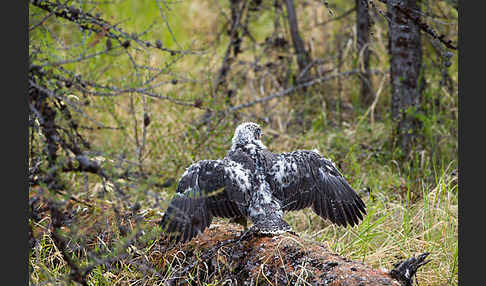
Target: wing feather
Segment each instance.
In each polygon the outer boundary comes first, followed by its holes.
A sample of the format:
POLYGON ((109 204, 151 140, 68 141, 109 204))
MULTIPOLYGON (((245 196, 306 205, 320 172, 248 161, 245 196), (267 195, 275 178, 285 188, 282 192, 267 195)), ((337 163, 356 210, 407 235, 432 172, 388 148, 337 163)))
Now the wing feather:
POLYGON ((311 206, 315 213, 323 218, 328 219, 333 223, 343 226, 348 224, 352 226, 357 225, 366 213, 366 207, 364 203, 345 179, 332 162, 313 151, 302 150, 293 152, 275 155, 272 165, 270 166, 267 178, 274 190, 274 195, 283 202, 284 210, 288 211, 297 210, 311 206))
POLYGON ((227 160, 203 160, 191 165, 182 176, 177 187, 176 193, 174 197, 171 201, 160 223, 164 231, 177 242, 181 241, 184 242, 190 240, 199 233, 203 232, 210 224, 214 216, 225 217, 234 217, 243 216, 243 213, 237 205, 244 204, 245 197, 238 193, 244 192, 246 186, 241 184, 241 180, 245 180, 249 181, 249 172, 235 162, 227 160))
POLYGON ((188 223, 190 224, 184 224, 183 227, 184 228, 183 233, 183 241, 187 241, 188 240, 190 236, 193 231, 193 229, 192 224, 188 223))
POLYGON ((323 196, 318 196, 319 198, 325 202, 322 206, 324 209, 320 212, 325 215, 321 215, 321 217, 326 218, 328 218, 331 222, 336 223, 336 217, 334 213, 333 208, 332 201, 329 199, 323 196))
POLYGON ((322 217, 329 217, 329 215, 328 214, 324 214, 323 211, 327 211, 329 209, 323 205, 327 202, 325 201, 324 201, 322 197, 319 197, 314 201, 313 205, 313 209, 316 214, 322 217))
POLYGON ((223 211, 223 207, 220 206, 216 200, 213 199, 213 197, 209 197, 208 201, 208 205, 210 205, 211 213, 213 216, 220 217, 225 217, 225 212, 223 211), (219 207, 216 207, 217 206, 219 207))
POLYGON ((345 203, 344 208, 345 206, 346 213, 347 213, 349 218, 351 218, 352 222, 351 226, 354 226, 359 224, 359 219, 358 219, 360 216, 362 220, 362 218, 361 214, 358 212, 357 214, 354 210, 354 206, 348 203, 345 203))

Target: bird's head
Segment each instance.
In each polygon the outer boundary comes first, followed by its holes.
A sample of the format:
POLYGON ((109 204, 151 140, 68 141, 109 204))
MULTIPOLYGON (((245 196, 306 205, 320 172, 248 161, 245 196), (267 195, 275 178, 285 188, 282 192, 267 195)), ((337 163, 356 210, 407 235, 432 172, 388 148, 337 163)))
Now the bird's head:
POLYGON ((235 149, 239 145, 255 144, 260 147, 265 148, 263 144, 260 139, 263 133, 259 125, 255 123, 251 122, 240 123, 236 129, 232 141, 232 149, 235 149))

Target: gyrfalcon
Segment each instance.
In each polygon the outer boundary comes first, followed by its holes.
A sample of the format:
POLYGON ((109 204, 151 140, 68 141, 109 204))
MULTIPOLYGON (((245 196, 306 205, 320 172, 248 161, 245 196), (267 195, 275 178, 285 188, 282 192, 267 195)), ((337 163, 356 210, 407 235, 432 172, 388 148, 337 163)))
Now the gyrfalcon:
POLYGON ((321 156, 317 151, 301 150, 288 153, 276 154, 270 152, 260 139, 263 132, 257 123, 245 122, 236 127, 231 148, 222 160, 202 160, 190 165, 180 179, 176 191, 160 223, 163 229, 176 241, 188 241, 206 229, 211 223, 213 217, 231 218, 236 219, 249 218, 257 232, 265 234, 277 234, 292 230, 283 219, 283 212, 298 210, 309 207, 319 216, 341 226, 357 225, 366 213, 365 205, 335 166, 332 161, 321 156))

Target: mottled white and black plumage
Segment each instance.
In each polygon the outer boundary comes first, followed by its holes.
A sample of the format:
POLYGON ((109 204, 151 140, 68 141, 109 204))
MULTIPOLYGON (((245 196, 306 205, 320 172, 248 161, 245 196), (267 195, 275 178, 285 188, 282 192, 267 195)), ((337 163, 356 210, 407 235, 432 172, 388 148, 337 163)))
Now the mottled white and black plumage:
POLYGON ((210 225, 213 217, 234 218, 249 218, 258 232, 266 234, 275 234, 290 231, 290 227, 283 219, 283 212, 298 210, 311 206, 316 214, 338 225, 357 225, 366 213, 365 205, 335 166, 332 161, 323 157, 316 151, 301 150, 288 153, 276 154, 269 151, 260 140, 262 132, 258 125, 251 122, 241 124, 236 128, 231 148, 223 160, 203 160, 192 164, 181 177, 174 196, 160 223, 164 230, 174 237, 176 241, 188 241, 210 225))

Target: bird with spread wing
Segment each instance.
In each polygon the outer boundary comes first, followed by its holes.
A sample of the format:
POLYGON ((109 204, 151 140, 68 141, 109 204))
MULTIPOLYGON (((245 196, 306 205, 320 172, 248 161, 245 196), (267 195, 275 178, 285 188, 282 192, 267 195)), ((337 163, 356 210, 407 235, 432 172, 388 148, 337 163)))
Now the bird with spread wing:
POLYGON ((291 230, 290 226, 283 219, 283 212, 298 210, 309 207, 319 216, 341 226, 356 226, 366 213, 366 208, 364 203, 338 170, 332 161, 321 156, 317 151, 301 150, 288 153, 275 154, 269 151, 261 141, 262 131, 258 124, 246 121, 237 127, 233 136, 231 148, 222 160, 201 160, 189 166, 179 181, 176 192, 170 203, 160 223, 164 231, 176 241, 186 242, 205 230, 211 223, 213 217, 229 218, 246 221, 248 217, 253 224, 253 230, 263 234, 279 234, 291 230))

